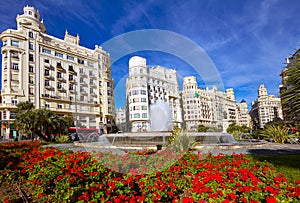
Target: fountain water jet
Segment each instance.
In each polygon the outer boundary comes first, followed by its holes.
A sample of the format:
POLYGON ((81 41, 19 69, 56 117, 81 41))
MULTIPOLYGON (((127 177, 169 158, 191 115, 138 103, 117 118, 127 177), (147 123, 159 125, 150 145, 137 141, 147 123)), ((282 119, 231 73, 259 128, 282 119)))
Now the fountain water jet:
POLYGON ((173 130, 172 121, 171 111, 169 105, 165 102, 164 102, 160 99, 158 99, 154 105, 153 103, 150 107, 150 120, 151 128, 150 126, 151 131, 171 131, 173 130))

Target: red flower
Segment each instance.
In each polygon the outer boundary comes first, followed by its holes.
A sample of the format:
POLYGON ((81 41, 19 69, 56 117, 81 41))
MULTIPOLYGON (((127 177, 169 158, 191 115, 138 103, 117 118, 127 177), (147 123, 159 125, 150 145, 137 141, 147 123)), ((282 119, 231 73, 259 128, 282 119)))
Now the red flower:
POLYGON ((231 193, 227 195, 227 199, 228 198, 231 200, 235 200, 237 197, 235 194, 231 193))
POLYGON ((266 198, 266 203, 276 203, 276 198, 272 196, 270 196, 266 198))
POLYGON ((5 198, 4 203, 9 203, 9 201, 10 200, 6 199, 5 198))
POLYGON ((182 203, 194 203, 194 199, 190 197, 183 197, 182 199, 182 203))
POLYGON ((79 197, 78 196, 78 200, 83 200, 88 201, 89 199, 88 193, 87 192, 85 193, 79 197))

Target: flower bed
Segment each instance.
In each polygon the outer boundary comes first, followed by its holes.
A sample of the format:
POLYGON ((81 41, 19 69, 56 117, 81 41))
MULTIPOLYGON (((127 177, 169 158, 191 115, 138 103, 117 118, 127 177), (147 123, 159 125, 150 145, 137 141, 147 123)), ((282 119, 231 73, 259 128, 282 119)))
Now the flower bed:
MULTIPOLYGON (((102 153, 95 156, 85 152, 73 152, 66 150, 59 150, 52 148, 42 148, 39 143, 16 143, 8 145, 0 145, 0 158, 10 157, 11 161, 7 161, 5 168, 0 177, 0 182, 19 183, 32 188, 36 197, 42 201, 55 202, 181 202, 254 202, 300 202, 300 188, 299 181, 290 184, 283 175, 279 173, 268 163, 255 161, 244 155, 238 155, 226 156, 221 154, 217 156, 205 156, 188 152, 184 154, 165 151, 153 154, 140 152, 134 155, 128 153, 119 157, 111 153, 102 153), (167 158, 177 160, 171 165, 165 165, 167 158), (150 173, 143 173, 146 166, 152 169, 150 173), (100 163, 108 163, 111 159, 111 164, 108 168, 100 163), (128 171, 128 173, 121 173, 115 171, 128 171), (142 162, 143 167, 136 167, 142 162)), ((7 199, 2 201, 11 201, 7 199)))

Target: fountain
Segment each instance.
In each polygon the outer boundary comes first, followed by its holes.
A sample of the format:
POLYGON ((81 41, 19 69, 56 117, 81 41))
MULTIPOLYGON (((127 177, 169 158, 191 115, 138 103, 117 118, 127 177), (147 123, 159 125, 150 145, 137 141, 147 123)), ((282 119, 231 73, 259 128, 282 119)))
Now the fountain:
POLYGON ((169 105, 165 102, 164 102, 159 98, 156 102, 156 103, 151 105, 150 108, 150 117, 151 131, 160 131, 158 132, 165 131, 172 131, 173 129, 172 122, 171 111, 169 105))

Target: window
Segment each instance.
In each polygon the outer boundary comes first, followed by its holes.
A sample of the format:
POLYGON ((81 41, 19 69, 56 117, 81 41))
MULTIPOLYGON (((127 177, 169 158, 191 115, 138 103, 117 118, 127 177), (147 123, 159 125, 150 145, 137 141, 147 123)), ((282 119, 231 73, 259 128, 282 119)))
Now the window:
POLYGON ((83 83, 84 81, 83 77, 80 77, 80 83, 83 83))
POLYGON ((146 98, 141 98, 141 102, 146 102, 146 98))
POLYGON ((69 80, 72 81, 73 81, 74 77, 73 79, 73 75, 69 75, 69 80))
MULTIPOLYGON (((90 90, 90 94, 94 94, 94 91, 92 87, 90 90)), ((109 102, 108 103, 109 105, 109 102)))
POLYGON ((33 38, 33 33, 31 32, 29 32, 29 37, 32 38, 33 38))
POLYGON ((18 56, 20 55, 16 52, 11 52, 11 56, 14 58, 20 58, 18 56))
POLYGON ((27 13, 30 15, 32 15, 32 12, 30 11, 27 13))
POLYGON ((55 52, 55 56, 61 58, 63 58, 63 54, 59 53, 60 52, 55 52))
POLYGON ((45 86, 50 86, 50 81, 49 80, 45 80, 45 86))
POLYGON ((146 95, 146 90, 141 90, 141 94, 144 95, 146 95))
POLYGON ((147 118, 147 113, 142 113, 142 118, 147 118))
POLYGON ((61 109, 62 109, 62 104, 58 103, 58 108, 61 109))
POLYGON ((67 55, 67 59, 71 61, 74 61, 74 57, 67 55))
POLYGON ((18 64, 14 63, 13 62, 12 69, 14 70, 18 70, 19 68, 18 69, 18 64))
POLYGON ((133 103, 139 102, 139 98, 134 98, 133 101, 133 103))
POLYGON ((140 106, 135 106, 134 105, 133 110, 140 110, 140 106))
POLYGON ((49 54, 51 54, 51 50, 50 50, 43 48, 42 49, 42 53, 49 54))
POLYGON ((33 45, 31 42, 29 45, 29 49, 32 50, 34 50, 33 45))
POLYGON ((31 84, 35 83, 34 82, 33 76, 29 76, 29 83, 31 84))
POLYGON ((74 90, 74 86, 72 85, 70 85, 69 88, 69 90, 74 90))
POLYGON ((134 116, 134 118, 140 118, 140 114, 139 113, 135 113, 134 116))
POLYGON ((3 41, 3 46, 6 46, 7 45, 7 41, 3 41))
POLYGON ((142 106, 142 110, 147 110, 147 106, 142 106))
POLYGON ((111 83, 109 82, 107 82, 107 87, 111 87, 111 83))
POLYGON ((29 95, 34 95, 34 90, 35 89, 31 88, 29 90, 29 95))
POLYGON ((57 78, 62 78, 62 76, 61 72, 57 72, 57 78))
POLYGON ((33 54, 29 54, 29 61, 33 62, 34 61, 33 54))
POLYGON ((10 119, 15 119, 16 117, 16 112, 12 111, 10 113, 10 119))
POLYGON ((46 108, 50 108, 50 103, 49 102, 45 102, 45 106, 46 108))
POLYGON ((49 70, 45 70, 44 73, 45 76, 49 76, 50 74, 49 70))
POLYGON ((87 64, 89 65, 87 66, 94 67, 94 63, 90 61, 89 60, 87 64))
POLYGON ((60 82, 58 83, 57 84, 57 88, 60 89, 62 88, 62 86, 60 82))
POLYGON ((19 47, 19 41, 16 41, 12 40, 11 43, 12 47, 13 46, 19 47))
POLYGON ((12 105, 16 106, 18 104, 18 100, 16 98, 12 98, 12 105))
POLYGON ((83 69, 81 67, 79 70, 80 73, 83 73, 83 69))
POLYGON ((84 60, 80 59, 79 59, 76 61, 80 64, 84 64, 84 60))
POLYGON ((33 70, 33 66, 30 65, 29 68, 29 72, 31 72, 32 74, 33 70))

